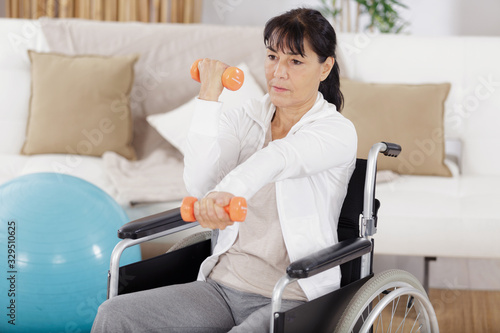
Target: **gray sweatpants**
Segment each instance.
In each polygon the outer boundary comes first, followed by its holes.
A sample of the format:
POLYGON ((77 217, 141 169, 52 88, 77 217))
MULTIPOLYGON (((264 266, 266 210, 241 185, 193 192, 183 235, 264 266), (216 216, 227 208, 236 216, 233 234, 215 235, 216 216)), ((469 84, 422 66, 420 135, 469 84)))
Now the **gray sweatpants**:
MULTIPOLYGON (((159 288, 141 292, 118 296, 104 302, 99 309, 92 329, 93 333, 135 332, 210 333, 229 332, 233 333, 242 332, 248 333, 269 332, 271 313, 270 299, 259 295, 242 292, 219 284, 212 280, 205 282, 196 282, 159 288)), ((282 300, 282 312, 304 303, 299 301, 282 300)))

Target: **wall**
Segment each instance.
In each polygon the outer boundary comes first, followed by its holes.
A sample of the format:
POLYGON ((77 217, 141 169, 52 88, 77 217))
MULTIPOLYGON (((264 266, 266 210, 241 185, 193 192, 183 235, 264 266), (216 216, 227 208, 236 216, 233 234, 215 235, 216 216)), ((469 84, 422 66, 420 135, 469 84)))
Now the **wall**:
MULTIPOLYGON (((500 36, 500 1, 496 0, 402 0, 410 9, 402 11, 402 16, 410 22, 408 32, 415 35, 433 35, 437 36, 450 35, 493 35, 500 36)), ((320 7, 320 0, 204 0, 204 13, 202 19, 203 23, 233 25, 264 25, 266 20, 289 9, 302 5, 312 7, 320 7)))
POLYGON ((315 7, 320 4, 319 0, 205 0, 203 3, 203 13, 202 22, 212 24, 237 25, 264 25, 268 19, 281 13, 289 9, 301 6, 315 7))
POLYGON ((406 0, 402 1, 407 5, 409 9, 402 12, 403 17, 410 22, 409 33, 416 35, 437 35, 441 36, 446 35, 457 35, 459 22, 458 23, 459 9, 457 5, 463 0, 441 0, 437 1, 433 0, 406 0))
POLYGON ((500 36, 500 1, 496 0, 482 0, 470 1, 462 0, 460 3, 459 17, 458 34, 469 35, 493 35, 500 36))
POLYGON ((405 13, 405 17, 411 22, 410 32, 414 34, 419 35, 469 35, 500 36, 500 1, 496 0, 477 0, 473 1, 467 0, 404 0, 403 2, 408 5, 411 10, 405 13))
POLYGON ((5 14, 5 9, 6 3, 5 5, 5 0, 0 0, 0 18, 3 17, 5 17, 6 13, 5 14))

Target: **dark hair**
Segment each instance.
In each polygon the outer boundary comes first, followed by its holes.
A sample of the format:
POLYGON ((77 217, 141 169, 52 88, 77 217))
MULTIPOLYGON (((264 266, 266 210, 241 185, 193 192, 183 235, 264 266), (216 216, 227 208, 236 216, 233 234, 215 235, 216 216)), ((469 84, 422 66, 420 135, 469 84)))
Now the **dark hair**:
POLYGON ((339 68, 335 53, 337 41, 335 32, 332 26, 322 15, 319 11, 313 9, 303 8, 297 8, 289 11, 283 14, 270 19, 266 24, 264 31, 264 42, 266 47, 270 47, 275 50, 288 51, 304 56, 304 37, 309 42, 313 50, 318 56, 318 61, 323 64, 329 56, 335 58, 335 63, 328 77, 320 83, 319 90, 327 101, 334 104, 339 112, 342 108, 343 104, 343 96, 340 90, 339 68))

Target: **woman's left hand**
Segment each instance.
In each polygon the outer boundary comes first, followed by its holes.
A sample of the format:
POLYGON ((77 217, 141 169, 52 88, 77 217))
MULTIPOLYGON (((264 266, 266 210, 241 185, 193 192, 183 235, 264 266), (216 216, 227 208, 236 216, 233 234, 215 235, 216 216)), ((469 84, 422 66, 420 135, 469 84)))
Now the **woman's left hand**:
POLYGON ((233 194, 226 192, 211 192, 204 198, 194 203, 194 211, 195 217, 199 224, 204 228, 224 230, 227 226, 233 225, 235 221, 231 221, 229 214, 225 211, 224 207, 229 205, 230 201, 234 196, 233 194))

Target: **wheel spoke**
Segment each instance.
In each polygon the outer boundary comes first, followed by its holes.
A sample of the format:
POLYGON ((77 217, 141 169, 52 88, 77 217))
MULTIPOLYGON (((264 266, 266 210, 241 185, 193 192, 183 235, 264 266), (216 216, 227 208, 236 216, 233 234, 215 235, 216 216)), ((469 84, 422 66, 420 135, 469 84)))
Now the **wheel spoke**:
POLYGON ((377 325, 375 333, 379 332, 378 331, 379 326, 381 326, 382 333, 384 329, 383 322, 383 311, 382 311, 379 316, 377 321, 377 325))
MULTIPOLYGON (((400 331, 399 330, 401 327, 401 332, 404 332, 404 326, 409 313, 413 307, 413 301, 410 306, 410 307, 407 306, 405 310, 405 313, 401 323, 400 324, 397 329, 396 333, 400 331)), ((408 300, 407 304, 410 304, 410 299, 411 301, 412 296, 408 296, 408 300)))
MULTIPOLYGON (((376 333, 380 332, 387 333, 411 333, 424 331, 424 326, 419 323, 422 314, 418 309, 415 298, 411 295, 406 295, 406 302, 403 301, 403 294, 402 296, 398 296, 388 303, 384 310, 380 312, 372 326, 372 332, 376 333), (384 326, 384 318, 386 315, 390 316, 387 326, 384 326)), ((371 309, 375 308, 378 303, 385 297, 390 294, 390 290, 385 290, 374 298, 371 309)), ((366 312, 362 315, 363 323, 368 319, 366 312)), ((391 291, 394 291, 399 288, 395 288, 391 291)))
POLYGON ((413 323, 410 333, 414 331, 413 330, 415 326, 418 321, 419 315, 420 317, 420 311, 417 315, 417 316, 414 323, 413 323))
MULTIPOLYGON (((402 332, 404 332, 404 325, 406 321, 406 319, 412 308, 413 310, 414 306, 414 300, 413 296, 409 296, 407 304, 410 304, 409 308, 408 305, 406 308, 404 317, 403 322, 402 332)), ((417 320, 417 319, 415 319, 415 323, 417 320)), ((418 314, 417 317, 418 318, 418 314)))
MULTIPOLYGON (((398 296, 396 305, 394 307, 394 301, 395 303, 396 299, 392 301, 392 308, 391 319, 389 323, 388 330, 388 332, 392 332, 393 318, 394 320, 396 310, 399 304, 400 296, 399 298, 398 296)), ((396 290, 396 289, 397 288, 393 289, 396 290)))

